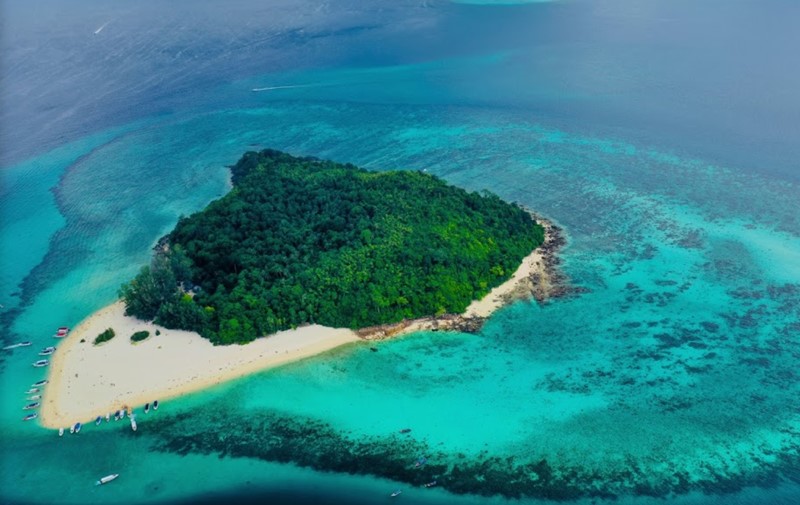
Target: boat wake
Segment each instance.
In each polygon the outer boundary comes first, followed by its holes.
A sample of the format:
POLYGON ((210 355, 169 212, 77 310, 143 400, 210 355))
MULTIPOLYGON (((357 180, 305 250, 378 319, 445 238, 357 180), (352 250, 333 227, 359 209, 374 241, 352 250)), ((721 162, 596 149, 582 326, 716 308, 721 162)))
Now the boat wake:
POLYGON ((284 89, 301 88, 321 86, 318 84, 299 84, 297 85, 289 85, 273 86, 257 88, 252 88, 251 91, 254 92, 259 92, 275 90, 284 89))

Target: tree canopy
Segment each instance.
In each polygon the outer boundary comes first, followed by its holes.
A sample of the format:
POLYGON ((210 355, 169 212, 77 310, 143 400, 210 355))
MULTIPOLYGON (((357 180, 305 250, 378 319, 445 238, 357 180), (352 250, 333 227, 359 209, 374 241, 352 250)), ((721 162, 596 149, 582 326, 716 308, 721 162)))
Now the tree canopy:
POLYGON ((470 193, 425 173, 404 171, 372 172, 351 165, 294 156, 274 150, 246 153, 232 169, 233 190, 200 212, 180 219, 173 231, 161 241, 151 263, 119 290, 128 314, 169 327, 196 331, 218 344, 241 343, 282 330, 310 323, 339 327, 357 328, 438 314, 463 312, 472 300, 482 298, 489 290, 509 278, 524 257, 544 241, 543 230, 525 210, 488 193, 470 193))

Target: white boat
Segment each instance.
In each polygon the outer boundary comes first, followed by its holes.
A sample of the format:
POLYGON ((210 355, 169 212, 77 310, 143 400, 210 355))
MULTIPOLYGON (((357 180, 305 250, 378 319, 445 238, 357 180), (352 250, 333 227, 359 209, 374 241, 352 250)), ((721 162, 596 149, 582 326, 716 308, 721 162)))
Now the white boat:
POLYGON ((33 363, 33 367, 45 367, 49 365, 49 361, 45 359, 41 360, 39 360, 33 363))
POLYGON ((402 492, 402 491, 398 489, 390 494, 390 497, 395 497, 401 494, 402 492))
POLYGON ((104 477, 103 477, 97 481, 97 485, 101 485, 106 484, 112 481, 118 477, 119 477, 119 474, 111 474, 104 477))
POLYGON ((44 356, 53 354, 53 353, 56 349, 55 347, 51 346, 50 347, 46 347, 42 349, 39 353, 39 355, 44 356))
POLYGON ((24 341, 26 342, 20 342, 16 344, 8 345, 2 349, 9 350, 20 347, 26 347, 32 345, 32 342, 28 341, 24 341))
POLYGON ((22 408, 24 409, 22 410, 30 410, 38 408, 40 405, 40 403, 38 402, 34 402, 32 403, 28 404, 22 408))
POLYGON ((133 431, 137 431, 137 425, 135 420, 135 416, 132 414, 128 417, 130 417, 130 421, 131 427, 133 431))
POLYGON ((70 433, 73 434, 75 433, 75 427, 74 425, 70 427, 70 433))
POLYGON ((106 423, 107 421, 108 423, 110 419, 110 415, 108 412, 105 416, 106 423))
POLYGON ((60 437, 64 435, 64 428, 59 428, 59 435, 60 437))
POLYGON ((37 394, 29 397, 28 400, 34 401, 35 400, 39 400, 41 399, 41 395, 37 394))
POLYGON ((38 415, 37 413, 33 413, 26 415, 23 419, 23 421, 27 421, 35 419, 39 416, 38 415))
POLYGON ((27 392, 26 390, 26 394, 30 394, 39 393, 40 391, 40 389, 38 388, 30 388, 27 392))

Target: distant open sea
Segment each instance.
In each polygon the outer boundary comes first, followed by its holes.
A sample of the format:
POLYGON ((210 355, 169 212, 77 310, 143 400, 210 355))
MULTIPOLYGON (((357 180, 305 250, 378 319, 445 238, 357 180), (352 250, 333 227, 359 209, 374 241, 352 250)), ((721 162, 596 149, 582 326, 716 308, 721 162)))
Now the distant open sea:
POLYGON ((0 363, 0 504, 384 503, 398 489, 397 503, 502 505, 519 503, 733 505, 800 504, 800 68, 798 64, 800 4, 791 0, 580 0, 491 5, 437 1, 176 0, 3 2, 0 68, 0 336, 3 346, 30 339, 32 346, 3 351, 0 363), (267 147, 385 170, 425 170, 467 190, 487 190, 536 210, 564 227, 568 240, 561 267, 584 293, 546 303, 518 302, 494 315, 479 334, 420 333, 367 346, 357 344, 162 404, 157 412, 139 413, 137 433, 114 421, 63 436, 22 420, 27 391, 44 373, 30 366, 58 326, 72 326, 116 297, 117 288, 149 260, 152 246, 181 216, 197 211, 227 191, 227 169, 243 152, 267 147), (110 472, 121 476, 108 486, 93 485, 110 472))

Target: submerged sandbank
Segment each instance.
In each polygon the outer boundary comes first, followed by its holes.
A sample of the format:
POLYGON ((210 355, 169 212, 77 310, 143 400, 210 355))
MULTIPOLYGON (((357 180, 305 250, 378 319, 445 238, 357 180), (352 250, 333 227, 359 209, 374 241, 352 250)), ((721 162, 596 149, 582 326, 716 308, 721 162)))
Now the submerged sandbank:
POLYGON ((502 306, 514 300, 533 297, 540 301, 560 293, 561 276, 556 271, 555 253, 563 242, 558 228, 537 216, 537 220, 545 227, 545 243, 524 259, 510 279, 468 307, 464 314, 416 319, 354 331, 315 325, 280 332, 244 345, 215 346, 195 332, 168 329, 124 315, 125 305, 120 301, 99 310, 78 325, 59 345, 52 359, 40 413, 41 425, 50 428, 66 427, 77 422, 85 422, 122 408, 139 407, 154 400, 162 400, 193 392, 253 373, 315 355, 363 339, 381 339, 423 330, 478 330, 486 318, 502 306), (115 338, 100 345, 93 344, 96 337, 107 328, 114 328, 115 338), (150 337, 139 343, 131 343, 131 334, 143 330, 149 331, 150 337))

